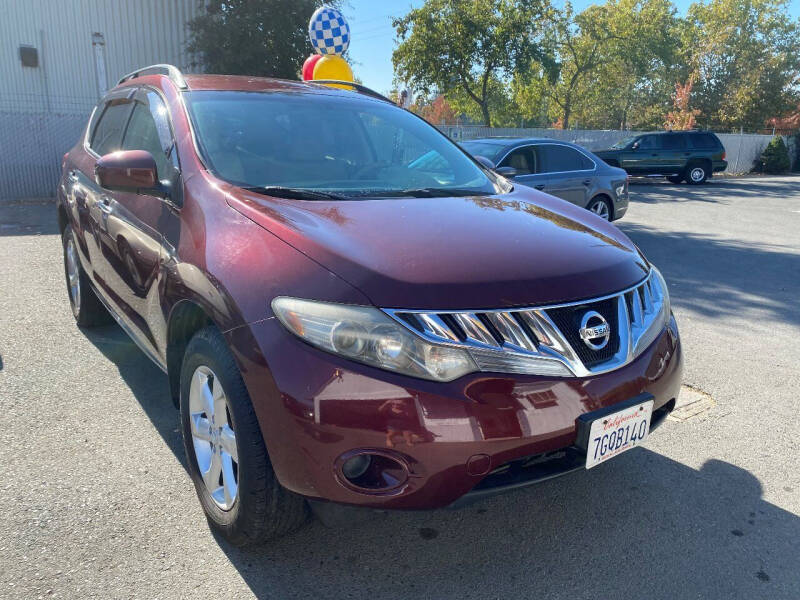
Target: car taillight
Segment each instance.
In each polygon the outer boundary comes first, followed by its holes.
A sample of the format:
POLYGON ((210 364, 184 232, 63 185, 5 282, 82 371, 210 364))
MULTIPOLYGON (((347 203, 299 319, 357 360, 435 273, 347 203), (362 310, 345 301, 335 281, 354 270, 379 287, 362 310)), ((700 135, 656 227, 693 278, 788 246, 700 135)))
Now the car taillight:
POLYGON ((727 152, 723 151, 721 160, 726 160, 726 153, 727 152))

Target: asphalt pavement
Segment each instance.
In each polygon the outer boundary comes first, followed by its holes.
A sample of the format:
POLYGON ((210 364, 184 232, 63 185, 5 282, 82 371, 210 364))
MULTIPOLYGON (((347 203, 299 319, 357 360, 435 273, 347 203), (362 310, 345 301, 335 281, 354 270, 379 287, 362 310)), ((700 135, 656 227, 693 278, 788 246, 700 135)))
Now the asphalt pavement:
POLYGON ((316 521, 295 534, 256 549, 236 550, 210 533, 186 471, 175 411, 168 396, 166 378, 114 325, 86 332, 75 327, 68 305, 53 205, 0 206, 0 585, 0 598, 413 598, 670 599, 800 599, 800 349, 800 177, 720 180, 699 187, 655 183, 633 184, 631 209, 619 225, 666 275, 685 348, 685 382, 704 403, 662 426, 646 443, 606 464, 460 509, 357 517, 351 527, 330 528, 316 521))

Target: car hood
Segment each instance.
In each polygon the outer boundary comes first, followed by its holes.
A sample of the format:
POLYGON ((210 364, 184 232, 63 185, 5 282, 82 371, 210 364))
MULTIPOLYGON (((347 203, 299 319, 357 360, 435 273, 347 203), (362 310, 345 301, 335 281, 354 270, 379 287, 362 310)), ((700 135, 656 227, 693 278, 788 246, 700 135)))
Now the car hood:
POLYGON ((608 148, 606 149, 593 151, 594 154, 602 158, 605 156, 614 156, 620 153, 622 149, 608 148))
POLYGON ((361 290, 375 305, 386 308, 441 309, 499 308, 553 304, 606 295, 631 286, 643 279, 649 267, 633 243, 615 227, 585 210, 520 185, 511 193, 494 196, 434 198, 373 199, 346 201, 302 201, 273 198, 230 187, 226 190, 230 206, 361 290))

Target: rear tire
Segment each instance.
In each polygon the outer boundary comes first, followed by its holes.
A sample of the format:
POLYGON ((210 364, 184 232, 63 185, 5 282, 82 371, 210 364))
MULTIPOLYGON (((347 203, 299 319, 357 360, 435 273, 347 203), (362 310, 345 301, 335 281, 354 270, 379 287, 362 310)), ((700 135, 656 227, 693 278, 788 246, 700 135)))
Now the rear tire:
POLYGON ((597 196, 592 198, 586 208, 586 209, 607 221, 611 221, 613 218, 613 214, 610 200, 603 196, 597 196))
POLYGON ((683 182, 684 180, 684 176, 682 175, 677 175, 673 176, 669 176, 665 178, 670 182, 674 184, 679 184, 683 182))
POLYGON ((113 319, 108 311, 97 297, 89 279, 80 262, 78 247, 71 225, 67 225, 62 233, 62 241, 65 276, 71 309, 77 324, 81 327, 93 327, 112 323, 113 319))
POLYGON ((704 163, 692 163, 687 168, 685 177, 688 184, 695 185, 699 185, 705 183, 709 177, 710 171, 709 166, 704 163))
POLYGON ((305 523, 309 515, 307 504, 303 498, 287 490, 280 485, 272 468, 256 415, 241 375, 222 335, 215 327, 209 326, 196 333, 187 346, 181 371, 180 392, 180 418, 188 469, 210 526, 230 543, 238 546, 261 543, 297 529, 305 523), (205 397, 216 398, 208 405, 202 404, 205 397), (200 468, 206 472, 205 480, 200 468))

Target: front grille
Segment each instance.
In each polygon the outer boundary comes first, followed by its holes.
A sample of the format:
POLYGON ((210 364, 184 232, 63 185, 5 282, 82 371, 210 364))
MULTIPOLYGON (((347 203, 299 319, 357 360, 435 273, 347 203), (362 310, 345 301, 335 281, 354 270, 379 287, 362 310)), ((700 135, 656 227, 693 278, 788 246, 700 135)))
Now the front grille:
MULTIPOLYGON (((426 311, 385 309, 386 313, 417 334, 434 343, 465 348, 481 371, 562 376, 585 376, 618 368, 631 361, 653 342, 666 323, 669 312, 667 289, 660 275, 653 269, 645 280, 633 287, 605 297, 561 305, 518 309, 465 311, 426 311), (595 350, 585 343, 580 334, 581 322, 589 310, 599 313, 610 327, 609 341, 603 348, 595 350)), ((590 328, 598 325, 596 318, 590 328)))
POLYGON ((620 339, 618 324, 618 297, 614 297, 596 302, 550 309, 545 311, 567 340, 572 348, 586 367, 592 367, 612 359, 619 349, 620 339), (610 337, 608 342, 601 350, 595 350, 586 345, 579 334, 582 316, 592 310, 602 315, 610 327, 610 337))

